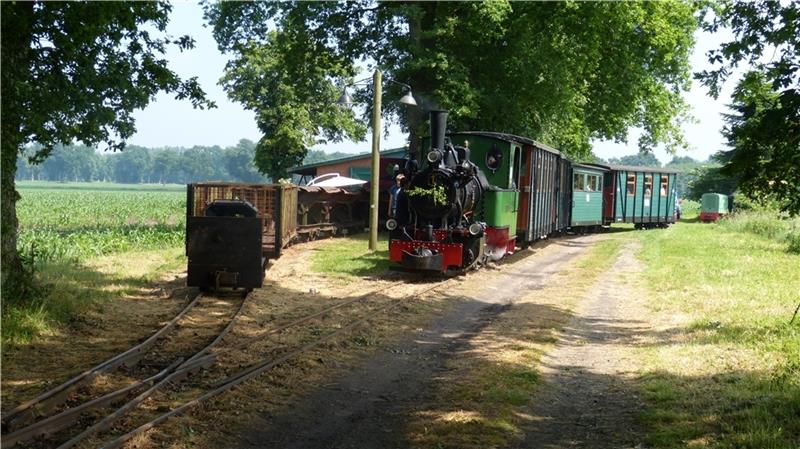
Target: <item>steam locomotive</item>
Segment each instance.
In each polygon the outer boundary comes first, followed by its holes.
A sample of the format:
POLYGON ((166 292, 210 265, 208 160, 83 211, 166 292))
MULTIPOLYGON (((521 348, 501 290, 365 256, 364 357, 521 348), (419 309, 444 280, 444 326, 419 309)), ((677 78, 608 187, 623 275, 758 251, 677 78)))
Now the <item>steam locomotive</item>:
POLYGON ((676 172, 669 169, 574 163, 557 150, 529 138, 494 132, 465 132, 446 134, 447 111, 430 111, 430 139, 421 147, 428 148, 421 165, 406 164, 405 173, 408 184, 398 193, 406 199, 397 203, 406 209, 385 223, 390 232, 389 259, 404 269, 415 271, 460 271, 472 269, 489 260, 499 260, 507 254, 541 239, 570 230, 582 232, 600 229, 614 223, 633 223, 636 228, 665 227, 675 222, 676 172))

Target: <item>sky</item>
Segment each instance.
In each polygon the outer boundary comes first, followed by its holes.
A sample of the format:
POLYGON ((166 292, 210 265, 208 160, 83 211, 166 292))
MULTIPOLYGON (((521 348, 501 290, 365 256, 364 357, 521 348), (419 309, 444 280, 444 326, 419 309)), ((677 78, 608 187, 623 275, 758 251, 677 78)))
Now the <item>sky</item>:
MULTIPOLYGON (((238 103, 231 102, 218 82, 229 58, 218 50, 210 29, 204 24, 202 7, 194 2, 174 2, 168 33, 174 37, 188 34, 196 40, 196 47, 182 53, 173 48, 165 55, 171 69, 183 78, 195 76, 211 100, 216 101, 217 109, 194 110, 189 101, 177 101, 172 94, 158 94, 148 107, 135 113, 137 132, 127 143, 149 147, 210 145, 233 146, 242 138, 258 141, 262 135, 256 125, 253 112, 244 110, 238 103)), ((683 126, 689 150, 679 150, 677 156, 687 155, 702 161, 725 146, 720 132, 724 124, 721 114, 726 112, 736 75, 725 84, 719 99, 711 98, 703 86, 694 81, 690 92, 683 94, 696 121, 683 126)), ((692 71, 697 72, 709 67, 705 55, 708 50, 715 48, 731 35, 710 34, 698 31, 696 35, 697 44, 691 57, 692 71)), ((601 158, 619 157, 639 152, 636 146, 639 130, 634 129, 629 132, 628 145, 607 141, 593 141, 594 153, 601 158)), ((330 152, 339 151, 350 153, 369 151, 371 147, 371 135, 363 142, 350 142, 334 143, 313 147, 330 152)), ((381 150, 404 146, 407 136, 395 125, 390 127, 388 136, 381 136, 381 150)), ((662 149, 656 148, 655 154, 663 164, 673 157, 662 149)))

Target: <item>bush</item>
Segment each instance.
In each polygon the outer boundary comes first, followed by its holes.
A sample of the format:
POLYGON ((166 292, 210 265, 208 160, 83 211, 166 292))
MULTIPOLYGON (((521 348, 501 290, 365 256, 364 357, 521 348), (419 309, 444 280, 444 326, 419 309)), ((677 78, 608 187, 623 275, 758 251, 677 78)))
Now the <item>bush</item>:
POLYGON ((800 253, 800 217, 791 218, 784 214, 771 210, 762 209, 760 210, 740 210, 735 213, 728 216, 719 221, 719 225, 723 228, 738 232, 746 232, 763 236, 767 238, 784 242, 788 245, 787 250, 793 253, 800 253))
POLYGON ((681 209, 683 215, 698 215, 700 210, 700 203, 697 201, 686 199, 684 198, 681 203, 681 209))
POLYGON ((800 254, 800 227, 796 222, 793 228, 789 232, 786 237, 788 244, 788 251, 796 254, 800 254))

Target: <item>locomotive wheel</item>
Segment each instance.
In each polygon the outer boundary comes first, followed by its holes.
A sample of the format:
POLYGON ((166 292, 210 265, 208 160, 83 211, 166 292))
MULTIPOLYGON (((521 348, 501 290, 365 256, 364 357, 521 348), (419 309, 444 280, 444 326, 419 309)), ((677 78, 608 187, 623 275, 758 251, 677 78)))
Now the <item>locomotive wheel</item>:
POLYGON ((485 262, 486 257, 484 253, 485 241, 484 237, 479 239, 475 239, 469 243, 464 253, 464 266, 463 271, 468 271, 474 269, 485 262))

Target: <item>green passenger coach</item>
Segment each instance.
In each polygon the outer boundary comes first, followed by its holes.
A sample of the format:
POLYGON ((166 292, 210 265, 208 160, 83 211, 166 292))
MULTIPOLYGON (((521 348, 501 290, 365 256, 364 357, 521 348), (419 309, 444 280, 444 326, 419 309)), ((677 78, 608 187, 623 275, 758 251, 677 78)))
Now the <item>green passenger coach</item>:
POLYGON ((572 227, 598 226, 603 224, 603 182, 606 171, 596 167, 579 164, 573 164, 572 183, 572 205, 570 225, 572 227))
POLYGON ((669 169, 644 167, 594 164, 590 165, 609 170, 609 174, 605 177, 603 186, 604 206, 603 215, 605 224, 618 223, 632 223, 638 228, 664 227, 675 222, 675 211, 677 198, 676 183, 677 172, 669 169))

